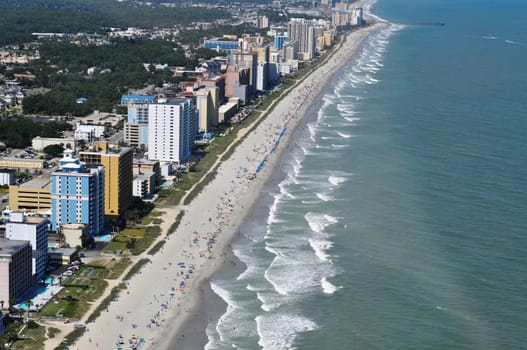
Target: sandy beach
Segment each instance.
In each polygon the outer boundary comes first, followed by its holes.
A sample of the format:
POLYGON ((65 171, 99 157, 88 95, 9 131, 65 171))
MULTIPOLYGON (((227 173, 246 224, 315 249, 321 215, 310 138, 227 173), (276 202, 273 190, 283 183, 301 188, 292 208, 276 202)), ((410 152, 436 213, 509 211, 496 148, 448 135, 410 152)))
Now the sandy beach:
POLYGON ((142 349, 160 349, 175 348, 170 346, 175 334, 178 334, 188 320, 196 315, 202 292, 201 286, 225 263, 231 264, 230 245, 246 215, 259 198, 262 190, 284 150, 294 129, 309 111, 313 103, 330 80, 352 56, 368 36, 384 26, 380 23, 350 33, 342 46, 322 65, 288 93, 235 150, 229 159, 222 163, 215 178, 206 187, 188 206, 163 208, 164 234, 181 209, 185 211, 183 221, 175 233, 169 236, 162 250, 150 258, 151 262, 130 280, 126 282, 127 288, 96 321, 87 325, 87 330, 71 349, 116 349, 116 343, 123 342, 123 348, 130 348, 130 344, 136 344, 142 349))

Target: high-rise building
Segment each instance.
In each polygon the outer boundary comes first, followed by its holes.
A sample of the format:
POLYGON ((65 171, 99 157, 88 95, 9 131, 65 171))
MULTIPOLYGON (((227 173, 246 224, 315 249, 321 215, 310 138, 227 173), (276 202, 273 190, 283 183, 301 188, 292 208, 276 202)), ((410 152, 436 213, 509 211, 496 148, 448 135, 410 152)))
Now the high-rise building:
POLYGON ((215 88, 205 88, 195 91, 194 95, 196 99, 196 107, 198 111, 199 117, 199 132, 205 132, 210 131, 210 129, 218 124, 218 110, 219 106, 217 102, 218 100, 218 88, 214 87, 215 88))
POLYGON ((34 281, 32 277, 32 249, 29 242, 24 240, 14 240, 0 239, 0 300, 4 301, 4 308, 10 307, 11 300, 19 301, 19 298, 33 285, 34 281))
POLYGON ((200 82, 204 87, 211 88, 218 88, 218 100, 215 104, 219 105, 224 102, 226 94, 226 78, 223 76, 216 76, 211 78, 200 80, 200 82))
POLYGON ((282 49, 284 44, 287 39, 287 36, 281 35, 277 35, 274 37, 273 46, 276 49, 282 49))
POLYGON ((48 254, 48 221, 45 217, 31 216, 27 216, 20 212, 10 212, 9 222, 6 225, 6 238, 10 240, 24 240, 29 241, 32 249, 32 273, 36 280, 39 280, 44 277, 48 254))
POLYGON ((133 163, 133 149, 129 147, 121 147, 103 142, 98 142, 93 144, 93 150, 79 153, 79 160, 89 166, 104 166, 104 214, 109 217, 115 217, 121 215, 128 207, 132 201, 133 163))
POLYGON ((298 42, 294 41, 288 41, 284 44, 283 48, 284 52, 284 61, 286 62, 292 60, 298 60, 298 53, 299 51, 298 46, 298 42))
POLYGON ((138 147, 142 145, 146 148, 148 144, 148 104, 138 104, 132 103, 128 105, 128 116, 127 120, 124 124, 124 141, 128 143, 129 145, 134 147, 138 147))
POLYGON ((158 100, 158 103, 149 105, 149 136, 148 159, 161 161, 182 163, 186 161, 190 158, 198 128, 198 112, 190 99, 176 99, 158 100))
POLYGON ((62 224, 77 223, 83 223, 89 225, 89 234, 93 236, 101 233, 104 228, 104 166, 87 167, 86 164, 73 156, 73 151, 65 150, 63 159, 60 160, 60 169, 51 174, 52 184, 51 188, 52 204, 52 209, 51 222, 53 231, 57 231, 62 224))
POLYGON ((229 66, 226 71, 224 75, 225 79, 225 93, 227 97, 237 97, 241 99, 245 103, 249 95, 250 69, 246 68, 241 68, 237 66, 229 66))
POLYGON ((260 29, 268 28, 269 26, 269 19, 267 16, 263 15, 264 16, 258 16, 257 21, 257 27, 260 29))
POLYGON ((249 91, 252 96, 256 93, 257 64, 257 53, 253 52, 235 51, 231 57, 231 65, 235 66, 241 68, 239 69, 245 68, 249 69, 249 91))
POLYGON ((360 26, 364 25, 363 12, 362 6, 357 8, 353 8, 351 18, 351 25, 356 26, 360 26))
POLYGON ((316 42, 315 41, 315 28, 312 21, 309 21, 305 19, 297 18, 293 18, 288 24, 288 37, 292 40, 298 42, 298 51, 302 54, 304 58, 309 60, 315 57, 316 42))
POLYGON ((268 77, 269 63, 267 62, 259 62, 257 66, 257 91, 264 91, 268 89, 268 77))

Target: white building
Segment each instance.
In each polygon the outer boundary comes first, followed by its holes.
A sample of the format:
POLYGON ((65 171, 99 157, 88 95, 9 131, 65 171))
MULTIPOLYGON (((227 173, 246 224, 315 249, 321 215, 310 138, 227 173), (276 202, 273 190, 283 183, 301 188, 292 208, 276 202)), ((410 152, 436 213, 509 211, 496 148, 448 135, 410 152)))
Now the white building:
POLYGON ((269 66, 268 62, 258 62, 257 67, 257 74, 256 87, 257 91, 264 91, 268 89, 268 84, 269 66))
POLYGON ((352 10, 351 23, 349 23, 353 26, 360 26, 364 25, 363 12, 363 10, 360 6, 359 8, 355 8, 352 10))
POLYGON ((150 197, 154 193, 156 186, 155 184, 156 180, 156 174, 152 172, 148 172, 146 173, 141 173, 134 177, 133 182, 133 196, 143 198, 150 197))
POLYGON ((63 145, 63 147, 68 148, 75 150, 75 138, 45 138, 38 136, 32 139, 32 148, 39 152, 43 152, 44 148, 50 145, 63 145))
POLYGON ((0 169, 0 185, 13 185, 15 184, 17 171, 14 169, 0 169))
POLYGON ((101 125, 85 124, 77 123, 75 131, 75 139, 79 140, 83 140, 88 142, 92 142, 96 138, 102 137, 106 130, 106 125, 101 125))
POLYGON ((29 241, 32 249, 32 273, 38 281, 44 276, 47 263, 48 251, 48 221, 45 217, 30 216, 26 216, 21 212, 11 212, 9 221, 6 225, 6 238, 10 240, 22 240, 29 241))
POLYGON ((198 112, 190 99, 168 99, 168 100, 149 105, 148 153, 148 159, 170 162, 182 163, 188 160, 191 154, 198 129, 198 112))

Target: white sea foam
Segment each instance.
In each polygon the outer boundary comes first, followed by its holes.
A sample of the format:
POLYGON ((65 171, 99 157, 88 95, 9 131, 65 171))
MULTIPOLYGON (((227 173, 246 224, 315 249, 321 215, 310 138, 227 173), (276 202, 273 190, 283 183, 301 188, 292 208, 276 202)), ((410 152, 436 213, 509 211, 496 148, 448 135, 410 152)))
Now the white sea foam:
POLYGON ((337 132, 338 135, 343 138, 351 138, 352 136, 352 135, 340 132, 337 132))
POLYGON ((312 321, 300 315, 284 314, 266 314, 255 317, 257 332, 259 336, 258 344, 265 350, 285 350, 294 349, 294 342, 299 333, 311 331, 318 329, 318 325, 312 321))
POLYGON ((299 144, 299 146, 302 151, 304 155, 311 155, 312 153, 307 147, 303 146, 300 146, 299 144))
POLYGON ((307 212, 304 216, 310 228, 313 232, 320 233, 324 232, 325 228, 329 226, 338 222, 338 218, 327 214, 323 214, 311 212, 307 212))
POLYGON ((328 181, 330 183, 335 186, 337 186, 346 181, 347 179, 344 177, 340 176, 336 176, 332 175, 333 176, 329 176, 328 181))
POLYGON ((337 108, 342 114, 342 112, 347 113, 351 113, 355 112, 353 108, 354 107, 353 104, 345 103, 339 103, 337 104, 337 108))
POLYGON ((354 122, 360 120, 360 118, 355 118, 347 116, 345 116, 344 119, 350 122, 354 122))
POLYGON ((331 264, 331 255, 326 252, 328 250, 333 246, 333 243, 329 241, 325 240, 318 240, 310 238, 311 239, 308 239, 309 244, 313 250, 320 261, 325 262, 330 262, 331 264))
POLYGON ((253 275, 256 269, 256 268, 253 264, 249 263, 250 257, 246 254, 243 253, 242 250, 238 249, 233 249, 233 252, 236 257, 245 264, 246 267, 244 271, 239 274, 236 279, 238 280, 242 280, 248 277, 253 275))
POLYGON ((281 195, 277 194, 269 210, 269 216, 268 214, 267 224, 270 225, 278 223, 283 222, 282 220, 276 218, 278 210, 278 206, 281 199, 281 195))
POLYGON ((325 294, 330 294, 330 295, 336 292, 339 288, 334 285, 327 280, 327 277, 323 277, 321 281, 321 285, 322 289, 325 294))
POLYGON ((218 295, 227 305, 227 309, 225 313, 220 317, 216 326, 216 330, 218 334, 221 341, 225 341, 223 335, 220 329, 220 325, 238 308, 234 303, 233 297, 230 292, 213 282, 210 282, 210 286, 214 293, 218 295))
POLYGON ((284 255, 278 250, 266 243, 265 246, 265 250, 266 250, 271 253, 278 257, 280 257, 284 255))
POLYGON ((315 193, 318 198, 323 201, 326 202, 334 200, 334 199, 335 198, 330 195, 322 193, 315 193))
POLYGON ((288 295, 288 290, 285 288, 281 286, 273 280, 270 276, 269 268, 265 270, 264 275, 265 279, 271 284, 276 292, 281 295, 288 295))
POLYGON ((331 147, 335 149, 342 149, 347 148, 350 146, 348 145, 332 144, 331 143, 331 147))
POLYGON ((521 43, 520 42, 511 40, 505 40, 505 43, 517 45, 521 43))
POLYGON ((307 125, 310 135, 311 140, 314 142, 316 141, 315 139, 316 131, 316 127, 314 123, 308 123, 307 125))
POLYGON ((498 39, 496 38, 498 37, 491 35, 485 35, 480 37, 483 39, 492 40, 498 39))

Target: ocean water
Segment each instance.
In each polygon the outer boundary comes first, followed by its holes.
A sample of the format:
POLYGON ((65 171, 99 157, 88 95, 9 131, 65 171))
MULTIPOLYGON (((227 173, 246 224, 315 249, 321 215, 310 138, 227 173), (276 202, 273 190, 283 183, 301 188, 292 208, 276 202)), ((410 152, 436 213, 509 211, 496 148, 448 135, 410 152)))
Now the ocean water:
POLYGON ((216 277, 211 281, 212 289, 229 304, 226 313, 207 326, 208 349, 527 349, 527 78, 527 2, 518 0, 427 0, 383 0, 372 6, 373 12, 393 24, 370 39, 333 82, 297 136, 290 155, 283 160, 277 182, 268 185, 269 195, 261 201, 233 245, 235 255, 248 266, 240 275, 216 277))

